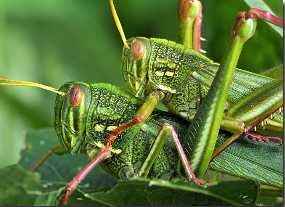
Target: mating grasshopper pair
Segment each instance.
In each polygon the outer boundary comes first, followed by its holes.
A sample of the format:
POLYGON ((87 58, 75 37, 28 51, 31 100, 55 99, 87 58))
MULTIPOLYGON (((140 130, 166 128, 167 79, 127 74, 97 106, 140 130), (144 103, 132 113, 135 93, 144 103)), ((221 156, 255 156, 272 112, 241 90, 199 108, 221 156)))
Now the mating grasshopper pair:
MULTIPOLYGON (((214 130, 216 132, 218 131, 218 129, 217 130, 214 130)), ((75 142, 73 142, 72 144, 75 144, 75 142)), ((211 145, 212 147, 214 147, 214 145, 211 145)), ((79 147, 79 145, 76 146, 79 147)), ((217 137, 217 135, 215 135, 217 137)), ((197 55, 198 56, 198 55, 197 55)), ((176 100, 176 99, 175 100, 176 100)), ((219 125, 219 124, 218 124, 219 125)), ((97 129, 98 129, 98 128, 97 129)), ((110 130, 109 130, 110 131, 110 130)), ((76 140, 75 140, 76 141, 76 140)), ((206 165, 207 165, 207 164, 206 165)), ((207 167, 207 166, 206 166, 207 167)))
MULTIPOLYGON (((114 126, 120 125, 131 119, 133 115, 143 104, 142 100, 136 98, 129 93, 115 86, 108 84, 88 84, 77 82, 71 82, 63 85, 60 90, 55 106, 55 122, 59 139, 63 144, 52 147, 30 170, 34 171, 52 154, 64 154, 69 152, 62 147, 72 143, 74 139, 78 144, 73 149, 73 153, 86 153, 91 162, 96 157, 96 151, 101 149, 94 146, 94 142, 104 143, 114 126), (82 100, 80 104, 75 107, 71 106, 74 90, 78 86, 82 91, 82 100), (80 129, 84 130, 84 138, 88 137, 92 139, 80 140, 74 133, 80 133, 80 129), (92 120, 85 123, 84 119, 92 120), (90 108, 87 112, 84 109, 90 108), (67 95, 63 96, 65 92, 67 95)), ((250 143, 248 139, 241 139, 229 147, 211 162, 210 169, 240 177, 257 179, 263 183, 262 191, 268 191, 277 190, 282 187, 283 177, 282 161, 283 149, 276 143, 269 144, 254 142, 250 143), (266 185, 276 186, 275 188, 267 189, 266 185)), ((163 124, 168 123, 172 125, 176 130, 181 142, 191 142, 191 138, 184 136, 187 132, 189 124, 188 122, 170 113, 155 110, 153 114, 143 123, 130 129, 123 131, 116 140, 113 145, 113 149, 122 150, 120 154, 115 154, 111 157, 111 161, 105 160, 100 163, 101 167, 115 177, 122 179, 127 179, 135 174, 140 172, 141 166, 150 151, 152 144, 157 138, 157 134, 163 124)), ((177 167, 178 155, 177 150, 172 140, 168 139, 165 146, 160 150, 157 158, 154 162, 148 176, 150 178, 170 179, 181 178, 180 170, 177 167)), ((233 198, 227 198, 228 204, 245 205, 255 205, 257 197, 251 195, 248 191, 249 186, 244 183, 245 187, 238 187, 238 183, 228 183, 229 190, 224 186, 222 191, 226 192, 236 186, 234 193, 238 192, 238 195, 233 198)), ((217 141, 217 146, 225 141, 230 135, 230 133, 220 131, 217 141)), ((207 201, 207 193, 214 193, 209 185, 206 190, 202 194, 207 201)), ((192 191, 203 191, 202 186, 194 185, 192 191)), ((43 87, 38 84, 24 82, 19 84, 43 87)), ((254 183, 255 188, 249 191, 255 192, 260 189, 254 183)), ((175 183, 176 187, 181 188, 183 185, 175 183)), ((223 198, 217 203, 224 202, 223 198)), ((221 193, 221 197, 226 196, 221 193)), ((50 89, 48 86, 43 88, 50 89)), ((56 199, 52 196, 50 199, 56 199)), ((197 206, 199 203, 194 202, 197 206)), ((53 200, 53 204, 57 203, 53 200)), ((109 202, 117 202, 115 200, 109 202)), ((183 175, 183 168, 181 172, 183 175)))
MULTIPOLYGON (((192 122, 187 135, 196 140, 186 144, 183 148, 191 154, 191 164, 196 169, 195 174, 201 178, 207 170, 210 159, 214 159, 217 155, 244 133, 248 136, 268 142, 268 138, 282 142, 279 137, 265 137, 249 133, 250 128, 255 128, 260 122, 263 128, 265 119, 283 106, 283 80, 273 80, 269 78, 250 77, 251 75, 242 71, 237 71, 234 78, 235 69, 243 44, 255 33, 256 19, 260 18, 283 28, 283 21, 267 12, 256 9, 250 10, 248 14, 240 13, 234 23, 231 40, 225 55, 217 71, 218 65, 198 53, 188 49, 192 44, 188 43, 187 39, 192 36, 192 25, 187 31, 182 33, 180 42, 185 45, 177 45, 173 42, 159 39, 135 38, 126 41, 112 1, 110 0, 114 18, 123 40, 124 44, 122 63, 122 72, 129 89, 142 99, 149 95, 149 99, 137 112, 133 120, 115 129, 102 146, 102 142, 92 142, 103 150, 96 154, 96 159, 92 161, 93 165, 109 156, 111 152, 116 153, 111 147, 119 133, 134 125, 142 122, 149 117, 158 102, 162 101, 171 111, 192 122), (220 127, 235 134, 213 152, 218 132, 220 127), (236 89, 246 85, 248 89, 241 91, 236 89), (257 84, 252 84, 252 79, 261 81, 257 84), (248 76, 248 80, 240 78, 248 76), (231 84, 233 89, 229 92, 231 84)), ((194 50, 200 51, 200 25, 199 12, 201 15, 201 4, 197 1, 179 1, 178 12, 182 22, 191 19, 190 14, 194 13, 191 7, 197 10, 197 15, 193 17, 194 25, 193 30, 197 37, 193 39, 194 50)), ((138 173, 133 172, 131 176, 147 177, 155 158, 150 152, 151 158, 147 158, 138 173)), ((180 157, 189 180, 201 184, 202 183, 189 168, 187 159, 180 150, 180 157)), ((65 199, 87 172, 82 172, 69 185, 66 189, 65 199)), ((282 127, 281 119, 268 124, 280 132, 282 127)), ((157 147, 154 143, 154 150, 159 151, 164 143, 160 143, 157 147)), ((75 142, 69 146, 72 150, 79 143, 75 142)), ((182 24, 182 28, 188 27, 182 24)), ((170 132, 165 136, 169 136, 170 132)))
MULTIPOLYGON (((95 146, 94 142, 103 143, 109 135, 113 127, 122 124, 131 119, 134 113, 142 106, 143 102, 120 88, 109 84, 88 84, 77 82, 71 82, 63 85, 61 88, 55 104, 55 122, 58 139, 64 144, 52 147, 30 170, 34 172, 52 153, 61 154, 70 153, 62 147, 71 144, 74 140, 78 143, 72 150, 73 153, 86 153, 90 161, 98 160, 96 153, 101 149, 95 146), (82 91, 82 100, 80 104, 75 107, 71 105, 73 103, 74 91, 78 86, 82 91), (80 133, 80 129, 84 130, 85 140, 78 137, 75 133, 80 133), (85 123, 84 119, 91 120, 85 123), (88 107, 89 111, 85 111, 88 107)), ((114 153, 110 161, 105 160, 100 163, 101 167, 115 177, 122 179, 127 179, 135 174, 139 173, 142 165, 148 156, 151 160, 150 152, 154 142, 157 140, 157 134, 164 123, 170 123, 176 130, 181 142, 191 142, 191 138, 184 136, 187 132, 189 126, 188 122, 170 113, 155 110, 151 116, 143 123, 126 130, 121 133, 112 146, 114 150, 123 150, 118 154, 114 153)), ((246 139, 241 139, 229 147, 211 162, 210 169, 240 177, 258 179, 263 183, 262 191, 268 191, 267 185, 275 186, 276 191, 282 186, 283 177, 282 161, 283 149, 276 143, 272 143, 268 144, 264 143, 252 142, 246 139)), ((178 154, 177 150, 172 140, 168 138, 164 147, 159 153, 148 174, 148 178, 171 179, 183 178, 183 169, 177 168, 178 154)), ((223 198, 217 197, 218 203, 227 200, 228 204, 245 205, 255 205, 257 197, 250 194, 260 191, 258 185, 253 184, 256 188, 249 189, 248 185, 241 187, 236 183, 228 183, 228 187, 221 188, 219 183, 216 188, 223 189, 220 195, 223 198), (233 189, 233 185, 236 192, 231 193, 239 193, 231 198, 225 199, 225 193, 233 189)), ((209 193, 214 193, 212 185, 205 188, 194 184, 189 190, 192 188, 192 193, 198 192, 202 192, 202 196, 206 201, 209 193)), ((224 142, 231 134, 221 130, 219 134, 217 146, 224 142)), ((174 183, 178 189, 184 186, 174 181, 174 183)), ((23 84, 37 86, 41 86, 37 84, 29 83, 18 83, 23 84)), ((79 195, 71 195, 73 200, 79 195)), ((116 203, 116 199, 108 203, 116 203)), ((193 196, 190 191, 189 196, 193 196)), ((54 196, 49 199, 55 199, 54 196)), ((197 206, 199 203, 194 202, 197 206)), ((207 201, 205 204, 210 205, 207 201)), ((83 197, 83 201, 87 199, 83 197)))

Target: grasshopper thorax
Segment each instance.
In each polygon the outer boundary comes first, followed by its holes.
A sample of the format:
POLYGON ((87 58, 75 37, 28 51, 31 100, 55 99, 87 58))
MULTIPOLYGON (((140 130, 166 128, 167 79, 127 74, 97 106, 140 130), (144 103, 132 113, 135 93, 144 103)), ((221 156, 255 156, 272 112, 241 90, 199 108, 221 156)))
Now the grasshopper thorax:
POLYGON ((57 95, 55 104, 54 119, 54 123, 58 138, 63 147, 67 150, 71 150, 71 153, 81 153, 83 148, 82 149, 85 138, 85 129, 88 111, 90 106, 91 94, 90 86, 88 84, 76 82, 68 82, 63 85, 59 90, 65 93, 65 96, 57 95))
POLYGON ((147 82, 147 78, 149 61, 150 57, 151 49, 151 44, 149 39, 142 37, 135 38, 130 38, 127 42, 129 48, 125 47, 123 48, 122 59, 122 72, 126 85, 130 89, 132 93, 136 94, 137 97, 144 98, 145 94, 145 89, 147 82))

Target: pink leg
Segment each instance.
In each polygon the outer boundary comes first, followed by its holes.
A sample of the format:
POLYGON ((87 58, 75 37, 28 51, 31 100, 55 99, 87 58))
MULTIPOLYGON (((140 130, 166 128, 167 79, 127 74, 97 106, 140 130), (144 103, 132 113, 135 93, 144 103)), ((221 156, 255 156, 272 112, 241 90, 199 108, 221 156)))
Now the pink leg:
POLYGON ((106 147, 109 147, 111 144, 120 133, 126 129, 138 123, 140 123, 144 121, 145 119, 145 115, 141 114, 137 115, 134 119, 129 122, 118 127, 114 130, 113 130, 111 134, 105 142, 106 143, 104 143, 106 147))
POLYGON ((245 137, 248 138, 253 139, 251 140, 263 141, 267 143, 271 140, 278 141, 280 144, 281 145, 283 144, 281 139, 279 137, 275 137, 271 136, 267 137, 251 133, 248 132, 253 129, 256 131, 256 127, 259 123, 263 123, 263 121, 274 113, 278 110, 280 111, 283 106, 283 104, 269 114, 264 117, 253 124, 249 126, 245 129, 245 137))
POLYGON ((268 143, 269 143, 269 140, 273 140, 279 142, 280 145, 282 145, 282 141, 279 137, 269 136, 267 137, 251 133, 245 133, 245 137, 251 139, 251 140, 255 140, 259 142, 265 141, 263 142, 268 143))
POLYGON ((105 143, 105 149, 88 165, 74 178, 72 182, 71 181, 67 187, 66 187, 64 192, 63 193, 65 194, 63 198, 59 201, 63 204, 66 204, 68 196, 76 187, 81 181, 89 172, 91 169, 103 159, 110 155, 111 154, 111 150, 110 152, 109 148, 111 144, 120 133, 124 130, 134 125, 143 121, 144 121, 145 117, 146 116, 142 115, 139 114, 131 121, 116 128, 111 134, 108 138, 105 143))
POLYGON ((95 165, 97 164, 103 159, 111 154, 111 151, 106 147, 98 156, 83 169, 68 185, 63 192, 64 193, 64 197, 59 201, 63 204, 67 204, 67 200, 69 195, 77 186, 84 178, 95 165))
POLYGON ((202 11, 202 5, 200 1, 199 2, 199 12, 197 17, 195 18, 193 26, 193 49, 200 53, 206 53, 205 51, 201 49, 201 35, 202 19, 203 18, 202 11))
POLYGON ((283 20, 273 15, 266 11, 261 10, 256 8, 251 8, 253 9, 250 9, 246 17, 246 19, 250 18, 255 19, 259 18, 264 20, 281 28, 283 28, 283 20))
POLYGON ((180 157, 185 170, 187 175, 191 181, 197 184, 203 185, 207 185, 204 182, 195 177, 195 175, 192 170, 185 154, 182 146, 179 139, 177 134, 173 126, 168 124, 164 124, 162 127, 168 126, 172 128, 171 136, 175 144, 180 157))

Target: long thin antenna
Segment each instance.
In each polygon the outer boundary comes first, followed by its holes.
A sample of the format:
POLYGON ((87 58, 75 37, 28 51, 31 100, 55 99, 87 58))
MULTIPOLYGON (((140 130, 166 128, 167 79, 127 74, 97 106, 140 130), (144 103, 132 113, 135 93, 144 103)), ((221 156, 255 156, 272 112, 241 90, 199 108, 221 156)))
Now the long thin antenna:
POLYGON ((121 24, 115 9, 114 5, 113 0, 110 0, 110 4, 112 13, 114 18, 115 23, 121 36, 122 40, 124 44, 127 49, 131 49, 130 48, 127 43, 126 38, 123 31, 121 24))
POLYGON ((28 86, 41 88, 49 91, 54 92, 62 96, 64 96, 67 94, 65 93, 60 91, 54 88, 40 84, 32 82, 22 81, 13 80, 9 79, 0 78, 0 81, 12 82, 10 83, 0 83, 0 85, 15 86, 28 86))

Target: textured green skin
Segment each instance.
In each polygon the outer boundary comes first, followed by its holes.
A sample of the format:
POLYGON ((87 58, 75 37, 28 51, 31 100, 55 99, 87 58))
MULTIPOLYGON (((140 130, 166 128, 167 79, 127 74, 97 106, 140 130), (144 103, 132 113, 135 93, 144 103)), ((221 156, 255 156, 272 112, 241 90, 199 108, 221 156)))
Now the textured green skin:
MULTIPOLYGON (((150 94, 151 91, 157 89, 164 91, 165 97, 162 101, 169 110, 181 117, 189 121, 193 119, 201 103, 205 97, 211 85, 219 66, 219 65, 201 54, 185 47, 177 43, 163 39, 138 37, 129 39, 127 42, 130 47, 135 40, 141 40, 145 46, 145 53, 142 59, 136 60, 132 57, 131 49, 123 48, 122 67, 122 73, 127 87, 138 97, 143 99, 150 94), (167 76, 166 71, 174 72, 174 76, 167 76), (155 74, 162 74, 164 75, 158 76, 155 74)), ((240 100, 257 89, 275 80, 274 79, 241 70, 242 69, 236 69, 227 99, 225 110, 225 114, 232 104, 240 100)), ((250 121, 246 124, 251 124, 256 121, 250 121)), ((267 114, 260 115, 259 119, 267 114)), ((282 103, 282 97, 279 102, 282 103)), ((243 122, 248 120, 239 120, 243 122)), ((281 88, 281 93, 283 93, 281 88)))
MULTIPOLYGON (((118 87, 107 84, 89 84, 78 83, 68 83, 62 86, 60 91, 67 92, 66 97, 57 96, 55 107, 55 126, 60 142, 74 153, 86 153, 90 160, 94 159, 100 151, 100 147, 112 132, 106 128, 109 126, 118 126, 131 120, 138 109, 142 106, 143 102, 129 93, 118 87), (69 105, 69 91, 75 85, 85 90, 84 101, 74 108, 69 105), (73 118, 67 118, 79 123, 69 125, 69 121, 66 118, 69 113, 73 113, 73 118), (106 126, 101 132, 96 131, 94 127, 99 124, 106 126), (70 145, 71 139, 78 139, 78 144, 70 145), (80 110, 84 114, 73 112, 80 108, 88 110, 80 110), (84 137, 83 142, 80 135, 84 137), (62 127, 64 122, 66 127, 62 127), (79 126, 84 126, 84 129, 79 126), (74 125, 77 129, 73 128, 74 125)), ((101 167, 116 178, 127 179, 136 175, 143 163, 151 146, 155 139, 163 123, 167 123, 173 125, 181 141, 186 138, 186 145, 190 139, 185 136, 189 126, 188 122, 170 113, 155 110, 151 116, 144 122, 134 126, 122 132, 116 139, 112 145, 113 152, 120 149, 120 153, 113 153, 110 161, 101 161, 101 167)), ((240 139, 223 152, 210 164, 210 168, 225 173, 246 178, 254 178, 258 179, 263 183, 279 187, 283 187, 283 147, 279 146, 275 143, 266 144, 262 143, 252 142, 246 139, 240 139)), ((176 168, 179 155, 170 136, 165 145, 155 161, 148 175, 149 178, 171 179, 177 177, 176 168)), ((230 136, 230 133, 221 131, 218 137, 217 146, 230 136)), ((186 151, 186 155, 190 153, 186 151)))
MULTIPOLYGON (((68 106, 69 101, 58 95, 55 106, 55 127, 60 141, 63 146, 67 146, 72 153, 87 153, 90 159, 95 157, 112 131, 107 129, 110 126, 119 126, 131 120, 135 112, 140 108, 143 103, 140 99, 136 98, 130 93, 110 84, 90 84, 90 91, 84 91, 92 97, 88 99, 90 103, 84 102, 75 107, 68 106), (72 111, 72 108, 85 108, 86 104, 89 107, 86 118, 73 126, 84 125, 85 127, 84 131, 78 131, 69 124, 69 119, 62 120, 63 115, 68 114, 72 111), (81 146, 75 149, 70 144, 70 140, 78 138, 79 145, 77 142, 74 146, 81 146), (102 125, 104 129, 100 132, 95 130, 95 125, 102 125), (65 123, 69 130, 64 130, 67 128, 60 123, 65 123), (81 133, 84 137, 84 140, 81 139, 81 133), (94 146, 97 146, 95 151, 94 155, 94 146)), ((131 177, 129 168, 138 168, 142 165, 155 138, 161 126, 152 117, 159 112, 154 112, 152 116, 146 121, 149 127, 153 127, 152 132, 148 129, 144 132, 145 127, 144 123, 136 125, 118 135, 118 136, 112 144, 111 149, 114 153, 118 153, 117 150, 123 150, 123 152, 112 157, 112 164, 105 169, 116 177, 121 177, 126 178, 131 177), (125 173, 121 175, 121 171, 125 173)), ((158 155, 159 162, 154 162, 153 167, 149 174, 149 178, 162 178, 170 176, 174 171, 178 156, 174 143, 169 139, 166 144, 168 147, 158 155), (169 160, 169 157, 174 158, 169 160)), ((69 91, 74 85, 81 87, 86 85, 80 83, 67 83, 61 87, 60 91, 67 92, 66 97, 69 97, 69 91)), ((81 113, 74 113, 74 118, 71 120, 77 120, 78 117, 82 117, 81 113)))
POLYGON ((90 92, 90 88, 88 84, 82 83, 76 84, 78 83, 66 83, 59 89, 67 94, 63 97, 57 94, 54 111, 54 124, 57 135, 61 144, 66 150, 73 149, 70 153, 80 153, 85 136, 85 122, 91 101, 90 100, 91 95, 90 92), (82 101, 85 104, 81 104, 76 107, 72 107, 69 102, 70 89, 77 84, 83 92, 83 96, 82 101), (84 112, 79 108, 84 108, 84 112), (77 144, 75 147, 75 143, 77 144))

